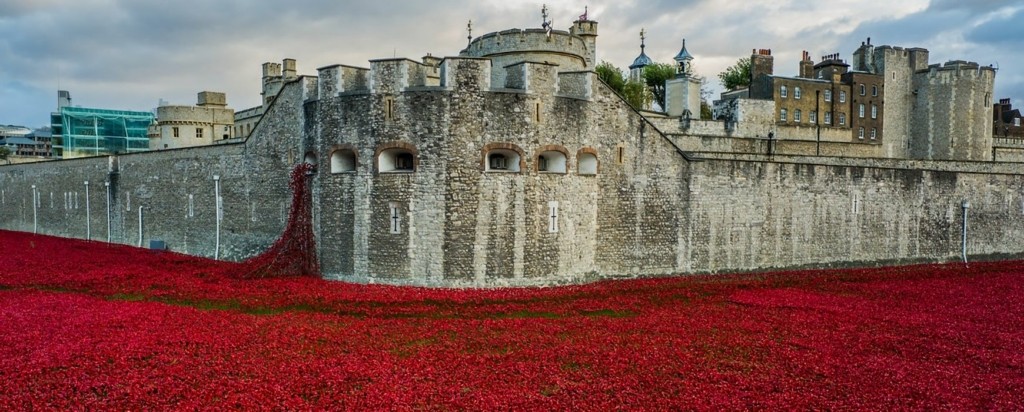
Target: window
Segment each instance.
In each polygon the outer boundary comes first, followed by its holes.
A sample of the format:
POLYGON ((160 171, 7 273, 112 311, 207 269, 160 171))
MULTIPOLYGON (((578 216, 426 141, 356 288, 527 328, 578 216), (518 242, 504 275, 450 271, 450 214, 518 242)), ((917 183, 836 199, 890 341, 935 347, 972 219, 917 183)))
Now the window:
POLYGON ((878 109, 876 105, 872 104, 871 109, 871 118, 873 119, 877 119, 878 112, 877 108, 878 109))
POLYGON ((1017 117, 1019 118, 1015 118, 1013 123, 1015 127, 1020 127, 1021 125, 1021 118, 1017 117))
POLYGON ((860 84, 860 95, 862 96, 866 95, 866 87, 864 84, 860 84))
POLYGON ((864 118, 865 116, 865 105, 863 104, 859 104, 859 116, 860 118, 864 118))
POLYGON ((831 102, 832 100, 832 91, 830 90, 825 90, 824 93, 824 101, 827 102, 831 102))
POLYGON ((198 138, 203 138, 203 129, 201 128, 196 128, 195 131, 195 137, 198 138))
POLYGON ((621 164, 624 163, 624 147, 620 145, 620 146, 617 147, 617 163, 621 164))
POLYGON ((832 124, 832 112, 825 112, 824 115, 824 123, 830 125, 832 124))
POLYGON ((577 155, 578 165, 578 174, 583 175, 596 175, 598 170, 598 160, 595 154, 587 152, 582 152, 577 155))
POLYGON ((566 157, 564 153, 557 151, 545 151, 540 154, 537 159, 537 169, 540 172, 555 173, 566 173, 566 157))
POLYGON ((401 171, 412 171, 414 167, 413 163, 414 159, 412 153, 399 153, 395 158, 395 169, 401 171))
POLYGON ((414 153, 410 149, 396 148, 382 150, 378 156, 378 170, 383 173, 396 172, 414 172, 416 166, 414 153))
POLYGON ((876 128, 872 128, 871 130, 870 137, 871 140, 875 140, 877 136, 877 130, 876 128))
POLYGON ((801 99, 802 95, 802 91, 800 87, 795 87, 794 92, 794 98, 797 99, 801 99))
POLYGON ((504 154, 498 153, 494 153, 496 154, 491 154, 488 160, 490 170, 508 170, 507 158, 504 154))
POLYGON ((780 86, 780 97, 783 98, 787 98, 788 96, 788 87, 784 85, 780 86))
POLYGON ((397 203, 389 203, 389 226, 391 234, 401 234, 401 222, 400 209, 397 203))
POLYGON ((864 127, 860 127, 858 131, 858 138, 860 139, 864 139, 865 135, 865 131, 864 127))
POLYGON ((878 96, 878 89, 877 85, 873 85, 872 88, 872 96, 878 96))
POLYGON ((354 151, 346 149, 334 151, 331 155, 331 173, 335 174, 338 173, 354 172, 356 169, 356 157, 354 151))
POLYGON ((177 127, 172 127, 172 133, 173 137, 177 138, 180 137, 179 128, 177 127))
POLYGON ((558 208, 559 206, 557 201, 552 201, 548 203, 548 208, 547 219, 549 224, 548 227, 548 233, 557 233, 559 228, 558 221, 558 208))
POLYGON ((796 123, 800 123, 802 120, 802 112, 800 109, 796 109, 794 113, 794 122, 796 123))
POLYGON ((813 124, 817 124, 818 123, 818 119, 817 112, 815 111, 811 111, 810 113, 809 122, 813 124))
POLYGON ((845 103, 847 99, 846 96, 846 92, 844 91, 840 91, 839 94, 839 99, 840 103, 845 103))
POLYGON ((504 172, 520 172, 520 155, 516 152, 512 150, 500 149, 496 149, 488 152, 485 171, 504 172))
POLYGON ((839 120, 839 125, 844 126, 846 125, 846 117, 845 113, 840 113, 838 114, 839 120))
POLYGON ((784 109, 784 108, 780 110, 780 121, 785 122, 787 121, 787 117, 788 113, 787 109, 784 109))

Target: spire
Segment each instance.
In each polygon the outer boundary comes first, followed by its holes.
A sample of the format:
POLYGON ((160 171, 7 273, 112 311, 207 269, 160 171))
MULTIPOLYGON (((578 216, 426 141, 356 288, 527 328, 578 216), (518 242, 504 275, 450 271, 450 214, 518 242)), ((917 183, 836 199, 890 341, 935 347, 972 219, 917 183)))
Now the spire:
POLYGON ((641 51, 640 55, 636 58, 631 66, 629 66, 630 70, 641 69, 651 64, 652 64, 652 60, 645 54, 645 48, 646 32, 643 28, 640 33, 641 45, 641 51))
POLYGON ((468 36, 467 37, 468 42, 467 43, 467 48, 472 41, 472 20, 469 20, 467 27, 468 36))
POLYGON ((688 52, 686 48, 685 39, 682 39, 682 46, 680 52, 673 58, 677 63, 677 74, 686 74, 691 61, 695 58, 688 52))

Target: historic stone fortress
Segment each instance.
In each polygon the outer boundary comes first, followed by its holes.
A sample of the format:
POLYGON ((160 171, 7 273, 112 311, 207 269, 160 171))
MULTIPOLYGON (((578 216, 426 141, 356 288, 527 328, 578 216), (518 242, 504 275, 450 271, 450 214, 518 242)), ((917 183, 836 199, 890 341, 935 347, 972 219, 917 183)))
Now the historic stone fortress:
POLYGON ((666 113, 637 112, 594 74, 599 24, 583 15, 568 31, 554 30, 546 21, 542 29, 506 30, 473 38, 458 57, 371 60, 368 68, 340 65, 319 68, 316 76, 299 76, 291 63, 264 65, 265 103, 247 139, 238 143, 0 167, 0 228, 145 246, 156 240, 177 252, 239 261, 265 250, 282 233, 289 206, 288 174, 298 162, 313 162, 314 230, 324 277, 340 280, 457 287, 547 285, 615 278, 802 267, 819 267, 1024 256, 1024 175, 1011 150, 1002 152, 991 143, 992 70, 965 61, 929 66, 925 50, 862 45, 849 68, 835 56, 812 65, 797 78, 773 77, 769 51, 757 52, 754 87, 717 102, 718 120, 699 120, 699 85, 685 75, 690 53, 680 53, 680 77, 671 81, 666 113))

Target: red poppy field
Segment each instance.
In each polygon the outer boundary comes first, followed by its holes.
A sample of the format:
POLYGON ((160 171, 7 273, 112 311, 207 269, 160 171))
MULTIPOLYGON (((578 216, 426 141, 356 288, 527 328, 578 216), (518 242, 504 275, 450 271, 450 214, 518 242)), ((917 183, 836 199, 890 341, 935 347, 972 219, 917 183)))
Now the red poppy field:
POLYGON ((619 281, 548 289, 446 290, 347 284, 308 278, 240 280, 227 276, 234 264, 112 245, 0 231, 0 354, 0 410, 378 409, 428 410, 650 410, 687 409, 1022 410, 1024 399, 1024 262, 960 264, 619 281))

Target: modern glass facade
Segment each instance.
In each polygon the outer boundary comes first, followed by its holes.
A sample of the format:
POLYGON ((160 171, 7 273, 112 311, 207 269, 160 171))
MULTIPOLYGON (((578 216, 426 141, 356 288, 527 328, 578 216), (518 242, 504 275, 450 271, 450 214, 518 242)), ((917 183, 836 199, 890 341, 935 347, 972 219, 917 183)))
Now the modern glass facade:
POLYGON ((61 107, 60 112, 51 114, 51 128, 53 132, 53 156, 68 158, 138 152, 149 150, 148 126, 156 119, 152 113, 75 107, 61 107))

